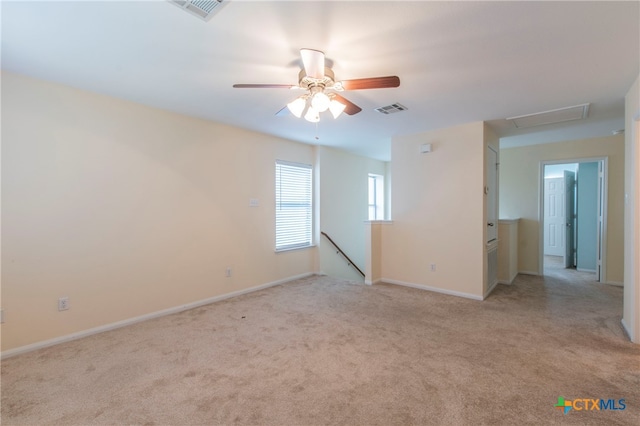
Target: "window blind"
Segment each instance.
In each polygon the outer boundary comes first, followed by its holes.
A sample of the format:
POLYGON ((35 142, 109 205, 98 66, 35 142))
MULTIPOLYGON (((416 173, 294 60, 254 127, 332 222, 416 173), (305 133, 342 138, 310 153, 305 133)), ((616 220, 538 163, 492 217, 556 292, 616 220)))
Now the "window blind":
POLYGON ((276 250, 279 251, 312 246, 312 166, 309 165, 277 161, 275 186, 276 200, 276 250))

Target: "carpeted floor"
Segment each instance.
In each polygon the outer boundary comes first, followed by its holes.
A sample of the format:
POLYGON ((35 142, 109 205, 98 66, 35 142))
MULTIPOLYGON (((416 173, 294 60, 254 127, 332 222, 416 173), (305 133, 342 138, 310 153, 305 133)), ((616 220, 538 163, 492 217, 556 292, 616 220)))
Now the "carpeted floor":
POLYGON ((629 342, 621 328, 622 288, 593 283, 576 272, 568 280, 566 270, 549 270, 544 278, 519 275, 512 286, 499 285, 488 299, 481 302, 386 284, 370 286, 323 277, 312 277, 188 311, 7 359, 2 362, 1 404, 2 424, 57 425, 126 424, 361 425, 451 424, 455 425, 590 424, 637 425, 640 418, 640 347, 629 342), (569 400, 581 398, 625 400, 626 410, 562 411, 554 407, 560 395, 569 400))

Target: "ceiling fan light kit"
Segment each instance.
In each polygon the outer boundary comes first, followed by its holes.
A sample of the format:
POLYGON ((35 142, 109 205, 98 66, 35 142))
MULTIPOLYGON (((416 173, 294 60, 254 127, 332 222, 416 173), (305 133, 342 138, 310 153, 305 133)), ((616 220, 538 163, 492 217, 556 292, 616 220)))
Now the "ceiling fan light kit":
POLYGON ((322 92, 318 92, 313 95, 304 95, 287 104, 287 108, 292 114, 298 118, 301 118, 306 108, 309 113, 304 116, 308 121, 315 122, 319 122, 319 113, 329 110, 334 118, 338 118, 346 108, 345 104, 341 103, 335 99, 333 94, 326 94, 322 92))
POLYGON ((325 56, 323 52, 313 49, 301 49, 300 51, 303 67, 299 74, 298 85, 266 84, 234 84, 233 88, 300 88, 308 92, 287 104, 287 108, 279 111, 275 114, 280 116, 282 112, 287 110, 299 119, 303 116, 308 121, 316 123, 320 120, 319 113, 329 110, 334 118, 338 117, 344 112, 349 115, 354 115, 360 112, 361 108, 336 93, 328 91, 360 90, 367 89, 400 87, 400 79, 396 76, 379 77, 340 81, 336 81, 333 71, 325 66, 325 56))

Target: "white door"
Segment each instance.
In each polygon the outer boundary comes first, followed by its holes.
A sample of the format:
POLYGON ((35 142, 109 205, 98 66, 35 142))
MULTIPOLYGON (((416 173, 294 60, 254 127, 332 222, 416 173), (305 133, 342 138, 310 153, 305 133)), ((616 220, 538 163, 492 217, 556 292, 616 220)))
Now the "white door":
POLYGON ((544 178, 545 185, 544 190, 544 255, 561 256, 565 256, 565 209, 564 186, 564 178, 561 177, 557 178, 544 178))
POLYGON ((486 199, 487 229, 487 243, 497 239, 498 217, 498 174, 497 170, 498 164, 498 155, 496 151, 490 147, 487 147, 486 156, 486 183, 485 192, 487 197, 486 199))

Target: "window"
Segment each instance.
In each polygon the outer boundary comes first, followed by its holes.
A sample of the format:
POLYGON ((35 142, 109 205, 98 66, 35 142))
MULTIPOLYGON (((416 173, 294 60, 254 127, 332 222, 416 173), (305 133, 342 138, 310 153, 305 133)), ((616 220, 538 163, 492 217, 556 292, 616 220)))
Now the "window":
POLYGON ((368 181, 368 220, 384 220, 384 176, 373 174, 369 174, 368 181))
POLYGON ((276 167, 275 191, 276 195, 276 251, 281 251, 312 246, 312 165, 276 161, 276 167))

